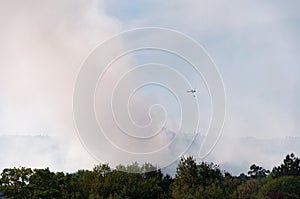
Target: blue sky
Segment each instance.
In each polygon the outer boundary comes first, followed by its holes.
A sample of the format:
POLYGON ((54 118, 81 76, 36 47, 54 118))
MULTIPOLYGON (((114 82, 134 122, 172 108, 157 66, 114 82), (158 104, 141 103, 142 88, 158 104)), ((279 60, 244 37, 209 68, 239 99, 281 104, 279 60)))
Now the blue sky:
MULTIPOLYGON (((0 6, 0 23, 1 27, 0 42, 0 135, 36 135, 43 134, 53 137, 60 147, 61 157, 65 157, 64 164, 55 164, 55 158, 51 164, 56 169, 71 170, 78 169, 72 162, 84 159, 79 167, 90 168, 97 162, 91 158, 79 141, 73 124, 72 107, 72 93, 77 74, 83 61, 95 47, 109 37, 125 30, 151 26, 169 28, 179 31, 193 38, 203 46, 217 65, 223 78, 227 99, 227 114, 222 135, 224 139, 208 159, 226 165, 232 162, 235 156, 245 158, 246 163, 234 169, 244 171, 247 164, 257 161, 267 167, 280 163, 281 159, 290 151, 288 147, 279 152, 274 145, 274 153, 263 153, 257 157, 252 155, 248 147, 243 150, 243 141, 236 141, 241 137, 254 137, 258 139, 283 139, 287 136, 300 136, 298 119, 300 115, 299 94, 300 80, 300 26, 299 1, 266 1, 250 0, 242 1, 232 0, 224 2, 216 1, 137 1, 65 1, 59 2, 46 1, 42 3, 31 1, 24 3, 16 1, 1 1, 0 6), (237 147, 242 148, 235 154, 231 152, 237 147), (228 142, 228 137, 233 139, 234 146, 228 142)), ((18 166, 26 163, 14 159, 1 162, 0 168, 7 166, 18 166)), ((142 63, 151 59, 151 55, 138 55, 134 58, 137 63, 142 63)), ((43 157, 34 157, 38 160, 29 166, 45 166, 43 157)), ((201 84, 201 81, 194 80, 194 84, 201 84)), ((133 60, 124 60, 127 65, 133 60)), ((194 153, 198 146, 194 146, 194 151, 189 152, 194 153)), ((299 147, 295 154, 300 153, 299 147)), ((191 79, 198 79, 190 75, 191 79)), ((164 60, 163 55, 159 59, 164 60)))

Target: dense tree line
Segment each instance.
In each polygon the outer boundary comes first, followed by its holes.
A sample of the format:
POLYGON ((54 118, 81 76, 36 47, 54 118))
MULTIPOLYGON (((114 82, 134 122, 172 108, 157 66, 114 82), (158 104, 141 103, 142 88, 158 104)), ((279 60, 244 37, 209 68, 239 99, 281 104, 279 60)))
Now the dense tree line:
POLYGON ((94 167, 92 171, 88 170, 79 170, 74 173, 52 172, 48 168, 44 169, 18 168, 7 168, 2 171, 0 178, 0 190, 9 198, 19 199, 23 198, 40 199, 51 199, 55 198, 70 199, 121 199, 125 198, 165 199, 169 198, 180 199, 199 199, 222 198, 261 199, 265 198, 278 199, 282 198, 293 199, 300 199, 300 159, 293 154, 288 154, 281 165, 274 167, 271 172, 255 164, 251 165, 248 173, 237 176, 233 176, 228 172, 221 170, 219 166, 212 163, 202 162, 198 163, 190 156, 181 158, 176 170, 176 174, 174 178, 167 174, 163 174, 160 169, 156 169, 153 165, 149 164, 140 165, 136 163, 127 166, 119 165, 115 169, 111 169, 108 164, 101 164, 94 167), (142 173, 150 170, 150 172, 142 173))

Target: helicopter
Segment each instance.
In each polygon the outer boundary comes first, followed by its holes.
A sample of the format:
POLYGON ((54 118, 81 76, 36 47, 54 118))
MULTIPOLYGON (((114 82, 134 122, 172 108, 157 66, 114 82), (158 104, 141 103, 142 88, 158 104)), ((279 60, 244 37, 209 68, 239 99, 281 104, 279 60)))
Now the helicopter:
POLYGON ((190 89, 192 90, 187 90, 187 92, 193 94, 194 97, 196 97, 195 93, 197 92, 196 89, 190 89))

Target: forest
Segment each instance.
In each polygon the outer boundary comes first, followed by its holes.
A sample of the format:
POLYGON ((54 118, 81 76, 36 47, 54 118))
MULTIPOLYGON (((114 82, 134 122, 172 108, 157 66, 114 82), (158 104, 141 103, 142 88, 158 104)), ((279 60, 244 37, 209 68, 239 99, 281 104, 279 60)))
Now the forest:
POLYGON ((34 169, 22 167, 18 168, 9 168, 3 169, 0 178, 0 190, 5 194, 6 198, 17 199, 61 199, 158 199, 165 199, 169 198, 178 199, 202 199, 219 198, 262 199, 266 198, 275 199, 300 199, 300 159, 295 154, 291 153, 284 158, 281 165, 276 166, 270 171, 254 164, 249 167, 249 171, 245 174, 243 173, 238 176, 231 175, 229 171, 222 170, 217 164, 204 162, 198 162, 191 156, 185 156, 180 159, 176 169, 176 173, 174 177, 164 173, 148 162, 140 166, 137 162, 126 166, 120 165, 113 169, 107 164, 100 164, 94 167, 93 170, 79 170, 75 173, 53 172, 48 168, 40 169, 34 169))

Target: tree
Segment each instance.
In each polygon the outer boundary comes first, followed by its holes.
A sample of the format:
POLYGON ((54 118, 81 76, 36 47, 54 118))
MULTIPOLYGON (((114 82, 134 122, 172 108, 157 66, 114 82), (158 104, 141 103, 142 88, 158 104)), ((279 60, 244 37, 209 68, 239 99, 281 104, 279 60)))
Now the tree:
POLYGON ((245 175, 247 174, 241 173, 238 177, 239 179, 244 181, 249 179, 249 176, 245 175))
POLYGON ((230 173, 226 172, 225 172, 221 183, 222 183, 221 185, 223 192, 222 191, 223 197, 224 198, 237 198, 237 193, 236 191, 238 186, 242 184, 246 180, 239 178, 241 177, 232 176, 230 173))
POLYGON ((25 198, 38 199, 42 198, 49 199, 57 198, 62 199, 119 199, 123 198, 130 199, 137 199, 141 198, 152 199, 152 198, 163 199, 171 198, 194 199, 227 198, 237 198, 250 199, 254 198, 287 199, 300 199, 300 187, 299 158, 292 154, 285 156, 283 164, 273 169, 272 175, 268 175, 269 171, 255 164, 251 165, 248 175, 232 176, 229 172, 221 171, 219 166, 212 163, 208 163, 204 162, 198 163, 190 156, 181 158, 176 170, 176 174, 174 179, 170 176, 165 174, 150 163, 146 163, 142 165, 135 163, 126 166, 120 165, 115 169, 111 169, 108 164, 101 164, 94 167, 93 170, 79 170, 74 173, 53 172, 48 168, 44 169, 16 168, 7 168, 2 171, 0 179, 0 189, 9 199, 21 199, 25 198))
POLYGON ((216 198, 226 198, 221 187, 215 184, 210 184, 212 185, 207 186, 205 190, 199 192, 199 197, 207 199, 216 198))
POLYGON ((199 174, 199 170, 195 161, 191 156, 186 157, 188 158, 183 157, 181 158, 178 166, 176 170, 176 174, 173 185, 172 186, 172 196, 175 198, 186 198, 187 196, 191 196, 191 197, 195 196, 195 195, 198 190, 198 189, 200 182, 199 174))
MULTIPOLYGON (((225 197, 225 194, 227 198, 233 191, 230 187, 231 191, 227 193, 225 185, 228 185, 229 181, 234 182, 231 180, 231 176, 228 172, 225 183, 225 178, 218 165, 211 163, 202 162, 198 165, 193 158, 189 156, 189 157, 185 158, 185 157, 181 158, 179 165, 178 165, 176 174, 172 188, 172 196, 175 198, 216 198, 225 197)), ((233 186, 236 187, 236 183, 234 183, 233 186)))
POLYGON ((208 164, 209 163, 202 162, 201 164, 197 165, 198 173, 200 180, 200 184, 203 188, 205 190, 207 186, 211 185, 212 184, 219 185, 223 177, 222 173, 218 165, 216 165, 212 163, 208 164))
POLYGON ((42 199, 62 198, 62 194, 61 185, 65 182, 60 180, 61 177, 65 177, 63 173, 54 174, 56 173, 50 171, 49 168, 45 168, 47 169, 33 169, 34 173, 30 176, 29 180, 29 184, 28 187, 31 193, 31 194, 30 198, 35 199, 44 198, 42 199))
POLYGON ((163 178, 160 184, 160 185, 162 189, 162 193, 160 197, 162 199, 167 199, 172 198, 171 195, 171 185, 172 185, 174 180, 173 180, 171 176, 167 174, 168 175, 163 176, 163 178))
POLYGON ((248 174, 250 177, 255 179, 262 178, 266 177, 270 172, 270 171, 263 168, 254 164, 253 163, 250 167, 250 171, 248 171, 248 174))
POLYGON ((282 198, 295 199, 300 198, 300 177, 288 176, 284 176, 282 177, 274 178, 270 180, 262 186, 259 192, 258 198, 267 198, 265 197, 274 198, 282 198))
POLYGON ((276 167, 273 168, 272 173, 273 177, 288 176, 300 176, 300 159, 297 157, 292 153, 290 154, 288 154, 283 161, 283 165, 282 163, 280 166, 276 167))
POLYGON ((5 168, 1 174, 0 185, 1 189, 5 194, 6 196, 10 197, 14 196, 14 198, 29 198, 29 191, 28 189, 29 179, 33 173, 33 172, 30 168, 20 167, 22 168, 17 168, 13 167, 15 168, 5 168))
POLYGON ((151 164, 147 163, 140 166, 138 163, 134 163, 126 166, 118 165, 116 169, 112 171, 107 174, 104 180, 103 191, 103 195, 100 195, 104 198, 150 198, 166 198, 169 193, 164 188, 169 189, 170 184, 168 182, 169 178, 164 179, 164 175, 162 174, 161 170, 157 169, 151 164), (140 173, 144 171, 150 171, 145 173, 140 173))
POLYGON ((90 198, 100 198, 105 194, 104 191, 103 186, 104 188, 104 182, 105 178, 111 171, 111 169, 108 164, 100 164, 96 166, 95 166, 92 171, 90 177, 90 194, 89 192, 90 198))
POLYGON ((108 164, 98 164, 100 165, 96 165, 93 169, 93 171, 99 175, 100 177, 104 177, 109 173, 111 172, 111 169, 108 164))
POLYGON ((260 187, 258 180, 254 179, 250 179, 239 186, 237 188, 237 198, 242 199, 254 199, 259 189, 259 185, 260 187))
POLYGON ((94 171, 84 170, 78 170, 76 173, 72 174, 68 174, 69 187, 68 187, 71 193, 71 198, 74 199, 89 198, 90 194, 91 195, 93 183, 94 183, 95 177, 94 171))

